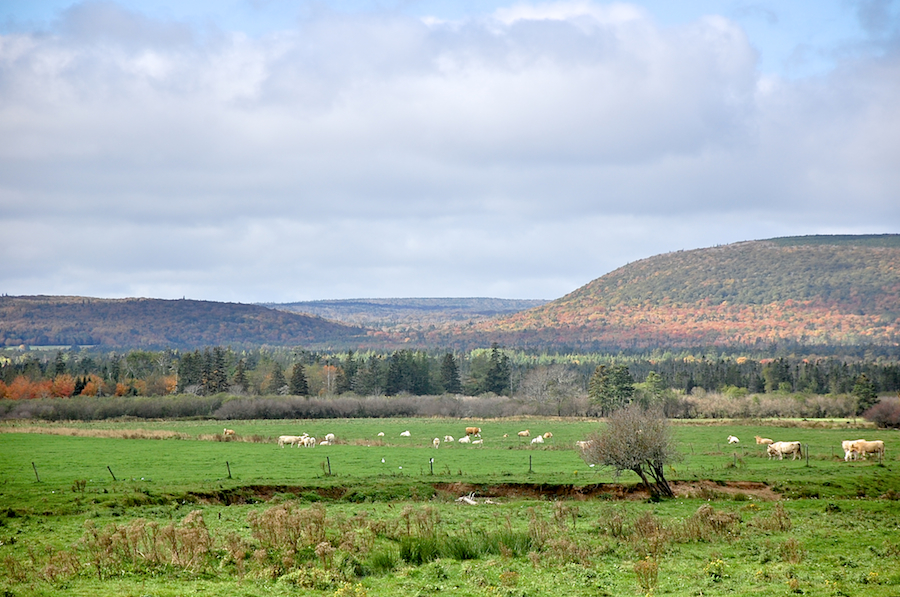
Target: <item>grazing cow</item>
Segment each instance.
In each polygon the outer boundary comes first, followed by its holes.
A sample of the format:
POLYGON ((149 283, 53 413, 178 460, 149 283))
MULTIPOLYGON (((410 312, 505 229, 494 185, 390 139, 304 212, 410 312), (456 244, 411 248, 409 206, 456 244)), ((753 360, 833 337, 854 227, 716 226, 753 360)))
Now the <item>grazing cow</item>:
POLYGON ((768 438, 763 438, 757 435, 756 437, 755 435, 756 444, 759 445, 769 445, 773 443, 773 440, 768 438))
POLYGON ((410 431, 407 430, 400 433, 400 436, 405 437, 410 437, 411 435, 410 431))
POLYGON ((728 443, 731 444, 735 444, 739 443, 739 439, 735 436, 731 435, 729 435, 727 439, 728 443))
POLYGON ((224 427, 223 436, 233 436, 235 435, 235 431, 231 429, 225 428, 224 427))
POLYGON ((323 440, 319 442, 320 447, 321 446, 325 446, 332 445, 328 440, 323 440))
POLYGON ((866 440, 844 440, 841 444, 845 454, 844 461, 855 460, 859 457, 859 453, 852 449, 852 445, 856 442, 866 440))
POLYGON ((802 458, 802 450, 800 442, 790 442, 778 441, 767 446, 767 452, 770 459, 777 456, 779 460, 783 459, 784 455, 791 454, 793 459, 802 458))
POLYGON ((857 440, 851 443, 850 450, 853 452, 861 456, 866 456, 869 454, 875 454, 882 458, 884 457, 885 449, 883 440, 868 441, 864 440, 857 440))
POLYGON ((544 439, 542 435, 538 435, 531 440, 531 444, 540 444, 544 443, 544 439))
POLYGON ((530 432, 527 428, 526 430, 521 431, 516 434, 520 437, 528 437, 530 436, 530 432))
POLYGON ((466 435, 480 436, 481 432, 481 428, 479 427, 467 427, 466 430, 466 435))
POLYGON ((470 436, 466 435, 467 436, 462 437, 457 441, 462 444, 464 443, 466 444, 471 443, 471 439, 470 436))
POLYGON ((329 442, 329 445, 335 443, 336 439, 335 435, 333 433, 329 433, 325 435, 325 441, 329 442))
POLYGON ((454 440, 453 436, 447 435, 445 435, 443 441, 446 442, 453 442, 454 440))
POLYGON ((441 442, 440 438, 435 437, 432 442, 433 447, 436 449, 440 447, 441 442))
POLYGON ((376 435, 379 437, 384 437, 384 432, 380 432, 376 435))
POLYGON ((301 436, 283 435, 278 437, 278 445, 284 449, 285 444, 290 444, 291 446, 295 446, 300 443, 303 438, 301 436))

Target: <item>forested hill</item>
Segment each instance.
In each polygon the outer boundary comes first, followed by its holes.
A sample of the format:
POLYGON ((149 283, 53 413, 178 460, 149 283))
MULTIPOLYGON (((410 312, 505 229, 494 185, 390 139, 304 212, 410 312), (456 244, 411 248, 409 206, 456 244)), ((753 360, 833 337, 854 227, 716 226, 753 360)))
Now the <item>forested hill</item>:
POLYGON ((430 326, 443 326, 449 323, 458 322, 468 323, 502 315, 507 315, 544 304, 547 300, 484 298, 373 298, 369 299, 347 299, 310 301, 278 304, 268 303, 263 305, 271 308, 315 315, 353 325, 380 329, 403 330, 409 327, 424 328, 430 326))
POLYGON ((0 346, 36 345, 44 346, 98 345, 106 347, 139 348, 190 348, 219 345, 244 346, 259 346, 265 344, 284 346, 318 344, 347 340, 364 333, 361 329, 327 321, 318 317, 278 311, 255 305, 188 300, 134 299, 102 299, 81 297, 41 296, 2 296, 0 300, 0 346))
POLYGON ((733 346, 764 346, 775 342, 808 345, 896 345, 900 339, 900 235, 787 237, 663 254, 626 265, 546 305, 477 326, 479 330, 508 345, 561 345, 600 350, 670 347, 733 346))

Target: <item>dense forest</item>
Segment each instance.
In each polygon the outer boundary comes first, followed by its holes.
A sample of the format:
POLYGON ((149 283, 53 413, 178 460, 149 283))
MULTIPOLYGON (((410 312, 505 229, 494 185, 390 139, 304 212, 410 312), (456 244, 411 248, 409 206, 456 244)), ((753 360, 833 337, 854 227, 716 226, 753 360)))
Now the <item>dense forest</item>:
POLYGON ((769 358, 717 354, 661 353, 628 356, 624 355, 529 353, 494 346, 461 353, 416 351, 320 353, 296 349, 263 349, 239 350, 218 346, 190 351, 129 351, 124 353, 89 351, 39 351, 0 356, 0 398, 19 400, 49 397, 96 396, 154 396, 174 394, 207 395, 225 393, 244 396, 281 395, 309 396, 368 395, 431 395, 444 394, 528 396, 545 392, 585 393, 596 368, 603 366, 625 367, 637 385, 653 377, 661 387, 687 395, 699 390, 737 395, 787 393, 831 395, 851 393, 861 374, 867 377, 878 394, 896 394, 900 389, 900 364, 896 360, 837 357, 800 357, 789 355, 769 358))

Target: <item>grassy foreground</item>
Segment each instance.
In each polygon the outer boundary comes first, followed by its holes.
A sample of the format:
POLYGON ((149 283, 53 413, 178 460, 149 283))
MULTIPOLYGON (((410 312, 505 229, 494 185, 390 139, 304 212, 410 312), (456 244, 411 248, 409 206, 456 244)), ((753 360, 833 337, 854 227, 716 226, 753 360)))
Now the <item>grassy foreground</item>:
POLYGON ((0 435, 0 589, 7 595, 183 595, 222 592, 233 595, 507 595, 896 595, 900 592, 900 493, 895 432, 851 429, 844 422, 802 427, 733 424, 676 426, 682 461, 672 464, 671 479, 677 482, 678 499, 653 504, 630 490, 635 478, 587 467, 570 446, 599 426, 595 421, 397 419, 391 420, 279 421, 233 422, 237 441, 222 441, 220 424, 207 422, 60 424, 37 429, 7 424, 0 435), (809 460, 770 462, 752 440, 755 434, 809 445, 809 460), (841 439, 884 439, 889 450, 885 461, 843 462, 841 439), (319 437, 335 432, 340 444, 312 449, 277 448, 275 436, 304 431, 319 437), (483 445, 465 446, 453 441, 433 450, 431 440, 449 434, 457 438, 471 425, 482 427, 483 445), (554 434, 543 446, 535 447, 515 433, 523 429, 554 434), (476 506, 456 501, 473 490, 476 506), (724 443, 730 433, 742 439, 736 447, 724 443))

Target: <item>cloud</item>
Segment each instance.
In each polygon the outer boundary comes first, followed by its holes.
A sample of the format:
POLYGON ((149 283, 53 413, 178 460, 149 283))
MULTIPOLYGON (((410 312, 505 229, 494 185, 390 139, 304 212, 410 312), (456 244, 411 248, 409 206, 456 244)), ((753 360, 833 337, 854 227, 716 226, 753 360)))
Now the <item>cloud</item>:
POLYGON ((65 11, 51 32, 0 36, 0 207, 4 215, 0 252, 16 257, 0 266, 4 292, 167 296, 256 301, 354 296, 473 295, 555 298, 628 261, 670 250, 792 233, 890 231, 898 226, 897 177, 891 156, 900 155, 897 56, 854 57, 826 76, 790 82, 759 73, 756 53, 742 28, 714 15, 677 27, 659 27, 647 12, 631 5, 566 2, 514 6, 464 21, 445 22, 385 13, 345 14, 316 10, 287 29, 257 37, 156 20, 112 3, 84 3, 65 11))

